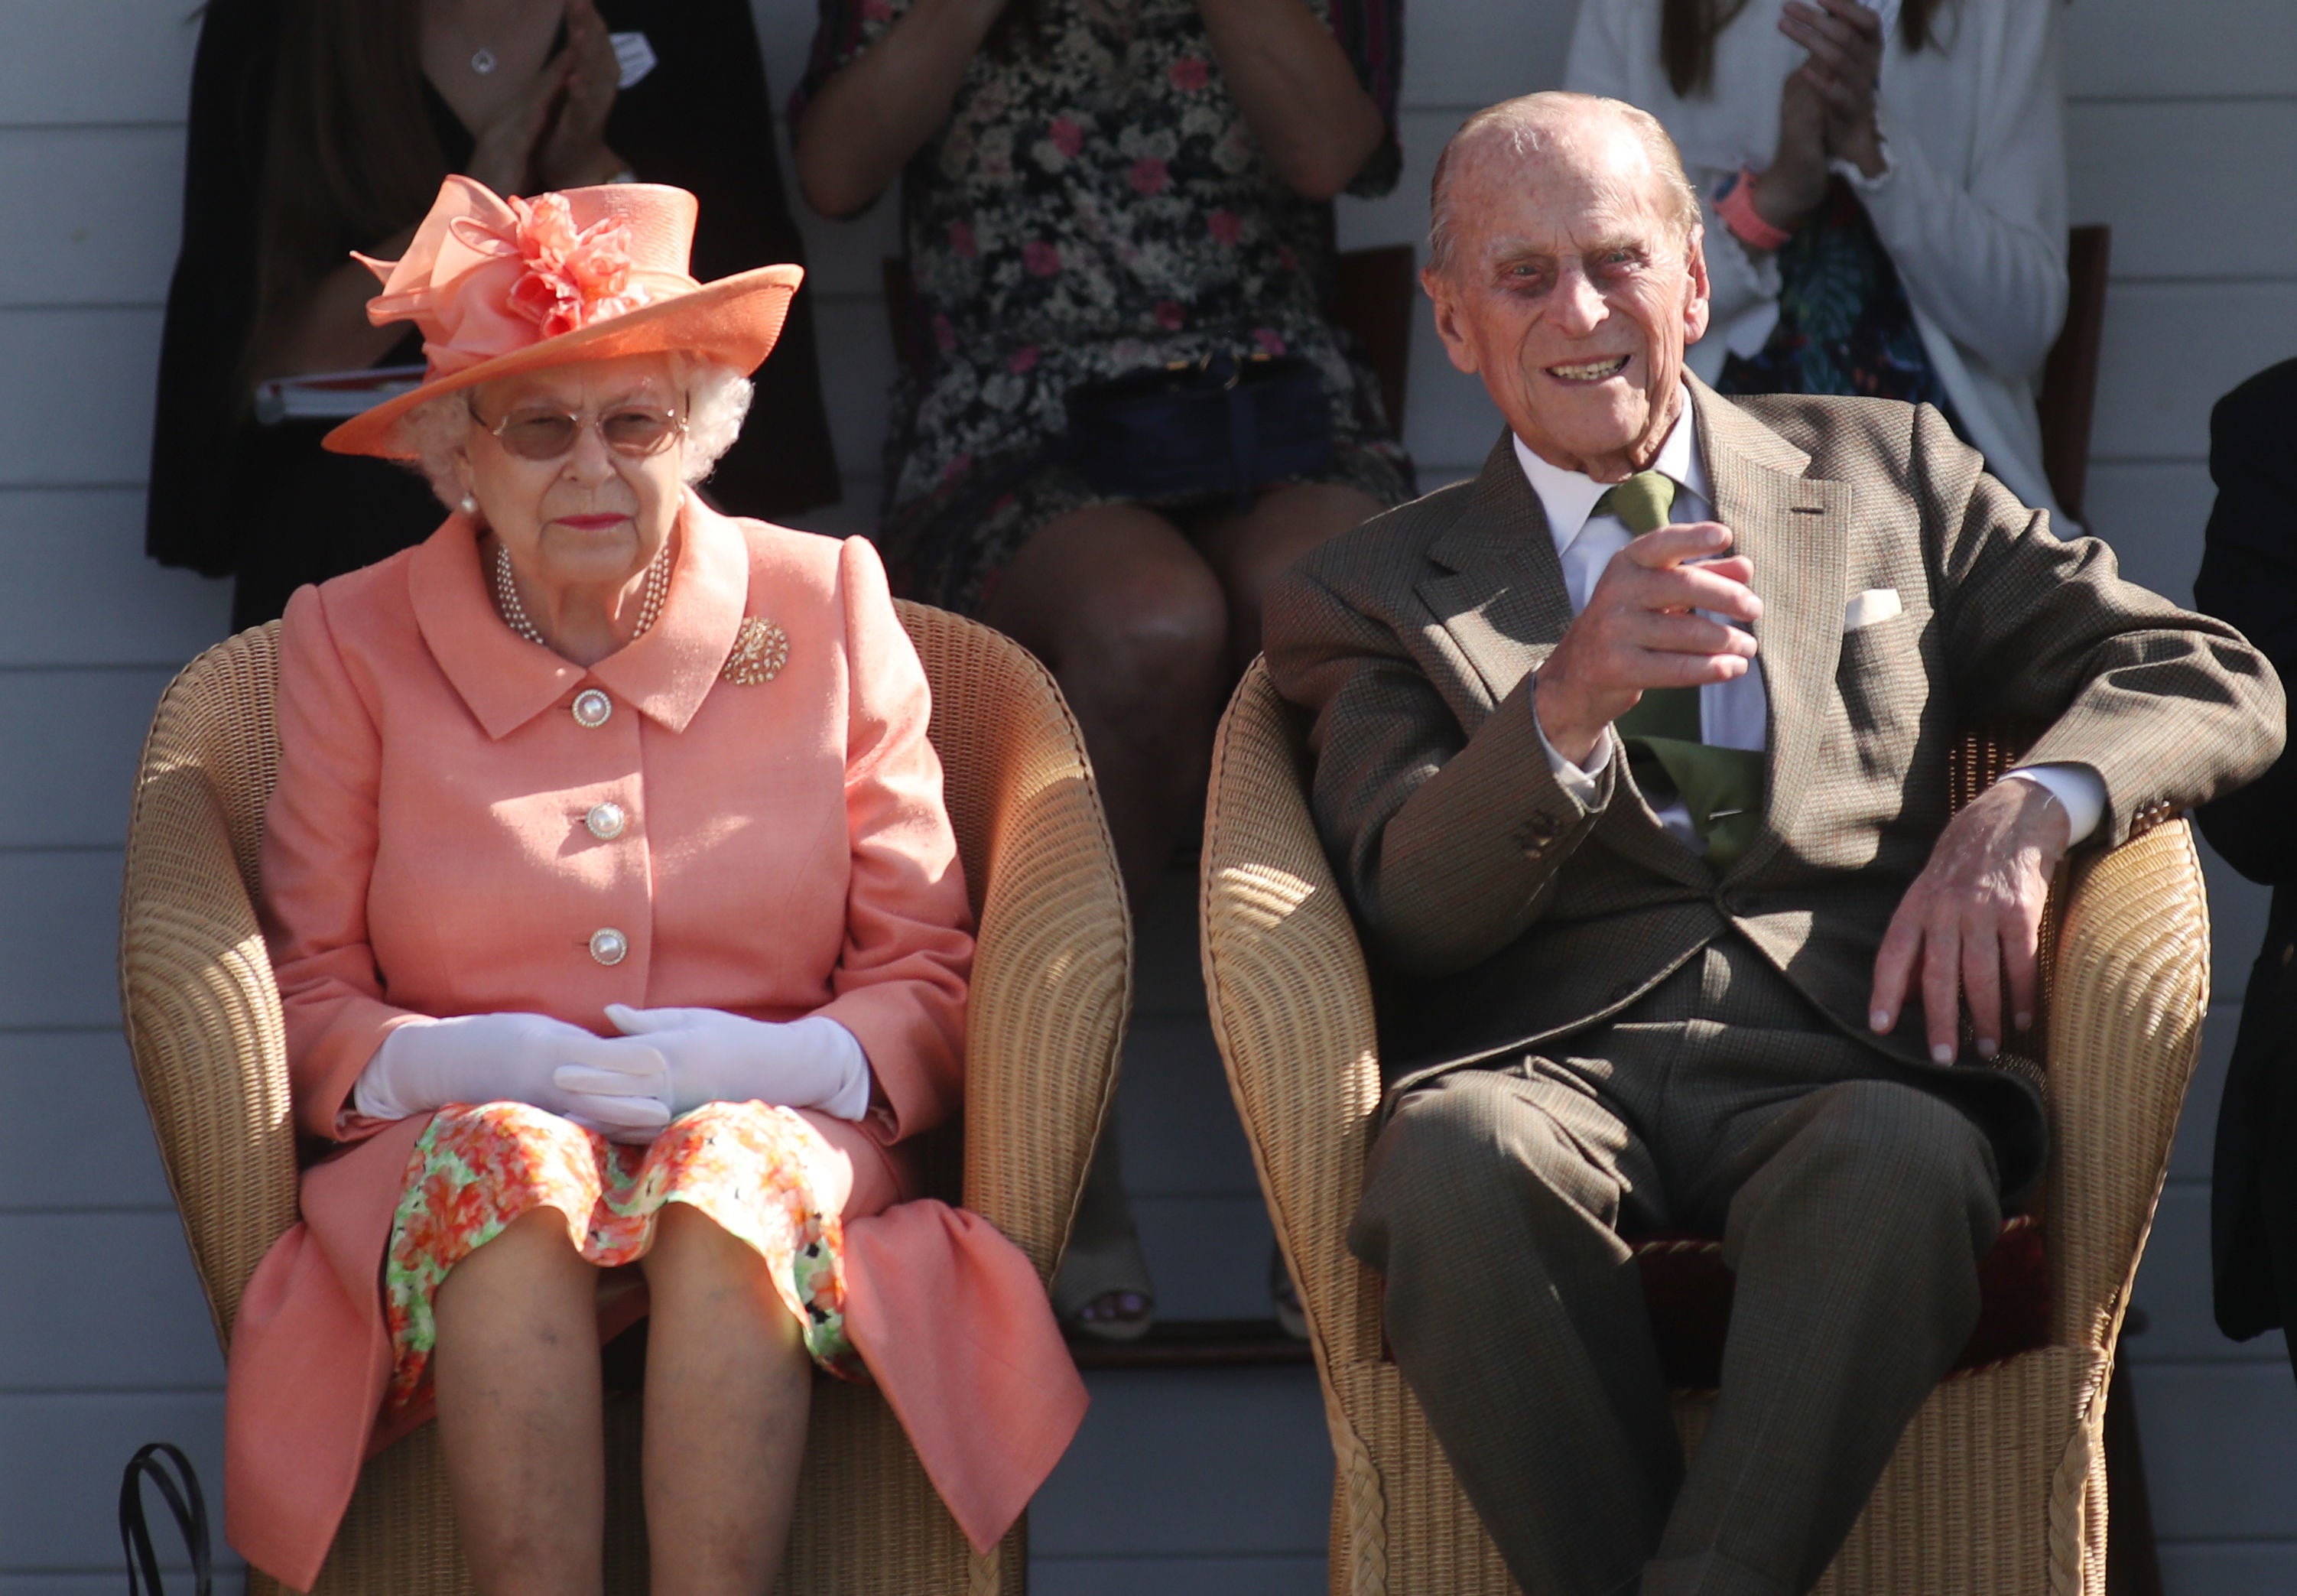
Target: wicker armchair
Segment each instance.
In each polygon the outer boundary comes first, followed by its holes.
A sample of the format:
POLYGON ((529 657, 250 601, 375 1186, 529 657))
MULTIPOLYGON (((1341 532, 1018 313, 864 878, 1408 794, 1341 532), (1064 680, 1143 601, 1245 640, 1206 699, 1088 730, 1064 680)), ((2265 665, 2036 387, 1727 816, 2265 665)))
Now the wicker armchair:
MULTIPOLYGON (((2101 1435, 2114 1343, 2159 1192, 2206 1004, 2208 926, 2198 861, 2183 822, 2168 822, 2108 854, 2082 857, 2066 876, 2047 935, 2053 940, 2044 1052, 2055 1145, 2045 1187, 2051 1299, 2049 1345, 1944 1383, 1914 1422, 1821 1592, 2103 1596, 2106 1524, 2101 1435)), ((1336 1596, 1503 1596, 1516 1590, 1396 1368, 1383 1358, 1378 1281, 1345 1247, 1381 1088, 1366 965, 1303 796, 1304 754, 1293 717, 1256 663, 1222 724, 1207 810, 1201 884, 1203 956, 1215 1030, 1281 1244, 1305 1304, 1336 1455, 1330 1583, 1336 1596)), ((1972 742, 1957 763, 1964 798, 2004 768, 2002 752, 1972 742)), ((1695 1444, 1709 1399, 1684 1393, 1676 1406, 1686 1444, 1695 1444)))
MULTIPOLYGON (((922 605, 900 606, 934 693, 931 736, 945 765, 947 798, 980 926, 970 1008, 968 1109, 963 1124, 936 1133, 927 1156, 940 1191, 990 1219, 1050 1278, 1066 1238, 1090 1152, 1110 1104, 1131 994, 1131 929, 1116 864, 1075 726, 1050 679, 1017 646, 981 626, 922 605)), ((128 844, 121 936, 123 1001, 135 1064, 220 1338, 227 1345, 243 1287, 263 1254, 298 1215, 293 1135, 278 1000, 251 903, 265 804, 276 777, 276 627, 250 630, 210 650, 185 670, 162 699, 144 753, 128 844)), ((1025 1520, 986 1559, 975 1554, 939 1501, 887 1407, 873 1391, 820 1381, 782 1592, 987 1595, 1025 1588, 1025 1520)), ((472 1590, 456 1541, 432 1426, 370 1460, 316 1590, 325 1593, 446 1596, 472 1590)), ((609 1591, 646 1589, 644 1528, 638 1504, 636 1398, 610 1399, 609 1591)), ((257 1574, 250 1589, 265 1596, 281 1587, 257 1574)))

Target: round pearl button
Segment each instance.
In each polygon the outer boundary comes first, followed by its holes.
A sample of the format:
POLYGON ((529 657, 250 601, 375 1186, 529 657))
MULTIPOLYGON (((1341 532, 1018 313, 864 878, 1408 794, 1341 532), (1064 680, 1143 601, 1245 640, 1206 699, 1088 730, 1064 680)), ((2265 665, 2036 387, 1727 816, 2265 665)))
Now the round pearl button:
POLYGON ((622 835, 626 828, 628 818, 624 810, 616 803, 607 801, 593 808, 585 818, 586 827, 594 837, 602 841, 611 841, 622 835))
POLYGON ((605 723, 613 711, 612 702, 605 692, 595 687, 580 692, 572 702, 572 712, 575 720, 585 728, 595 728, 605 723))
POLYGON ((629 946, 626 936, 617 929, 606 926, 594 933, 589 942, 589 951, 594 959, 602 966, 611 967, 619 964, 627 956, 629 946))

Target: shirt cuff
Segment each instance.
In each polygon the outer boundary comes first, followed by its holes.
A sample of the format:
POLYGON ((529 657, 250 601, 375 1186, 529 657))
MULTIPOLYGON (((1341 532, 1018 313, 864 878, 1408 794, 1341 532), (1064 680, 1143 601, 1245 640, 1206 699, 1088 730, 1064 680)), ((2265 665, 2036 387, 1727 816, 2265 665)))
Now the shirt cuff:
POLYGON ((1590 766, 1584 768, 1565 758, 1550 744, 1535 712, 1532 715, 1535 734, 1555 778, 1563 790, 1584 808, 1593 808, 1600 796, 1596 779, 1607 767, 1610 757, 1611 739, 1608 732, 1597 740, 1590 766))
POLYGON ((2023 779, 2053 794, 2067 812, 2070 831, 2069 846, 2079 844, 2095 830, 2104 813, 2105 792, 2102 777, 2088 766, 2071 763, 2054 763, 2013 769, 2005 776, 2023 779))

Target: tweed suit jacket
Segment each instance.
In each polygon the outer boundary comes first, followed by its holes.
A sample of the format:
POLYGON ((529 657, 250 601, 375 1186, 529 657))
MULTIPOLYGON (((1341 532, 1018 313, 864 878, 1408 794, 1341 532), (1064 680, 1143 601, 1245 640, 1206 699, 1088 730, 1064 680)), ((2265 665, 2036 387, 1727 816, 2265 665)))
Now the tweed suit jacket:
POLYGON ((1739 860, 1721 872, 1665 830, 1617 745, 1584 805, 1556 780, 1534 722, 1535 671, 1574 618, 1542 506, 1503 435, 1479 476, 1394 510, 1318 548, 1273 588, 1264 605, 1267 661, 1279 690, 1310 715, 1313 812, 1380 973, 1382 1051, 1394 1092, 1429 1072, 1533 1048, 1617 1015, 1715 937, 1734 929, 1835 1024, 1960 1099, 1988 1125, 2012 1190, 2038 1171, 2044 1144, 2038 1096, 2013 1074, 1931 1065, 1918 991, 1891 1037, 1873 1038, 1864 1023, 1874 958, 1890 917, 1949 819, 1949 752, 1972 727, 2019 722, 2042 728, 2027 761, 2087 765, 2104 780, 2107 809, 2092 842, 2102 846, 2263 772, 2283 742, 2283 694, 2274 671, 2235 630, 2120 580, 2112 551, 2093 538, 2062 541, 1991 476, 1934 409, 1879 400, 1795 396, 1732 401, 1690 380, 1716 519, 1732 528, 1765 608, 1755 632, 1769 703, 1763 826, 1739 860), (1845 632, 1854 596, 1894 589, 1898 613, 1845 632))

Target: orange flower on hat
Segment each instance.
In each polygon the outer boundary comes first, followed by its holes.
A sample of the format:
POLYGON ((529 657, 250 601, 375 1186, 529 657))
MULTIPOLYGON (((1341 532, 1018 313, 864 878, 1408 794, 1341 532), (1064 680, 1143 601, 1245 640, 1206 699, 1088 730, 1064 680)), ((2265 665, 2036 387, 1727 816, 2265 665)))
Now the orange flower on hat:
POLYGON ((544 338, 553 337, 651 303, 651 295, 631 281, 630 233, 625 221, 611 217, 578 230, 565 196, 552 192, 531 201, 513 197, 506 202, 517 218, 511 236, 527 267, 511 292, 512 307, 536 324, 544 338))

